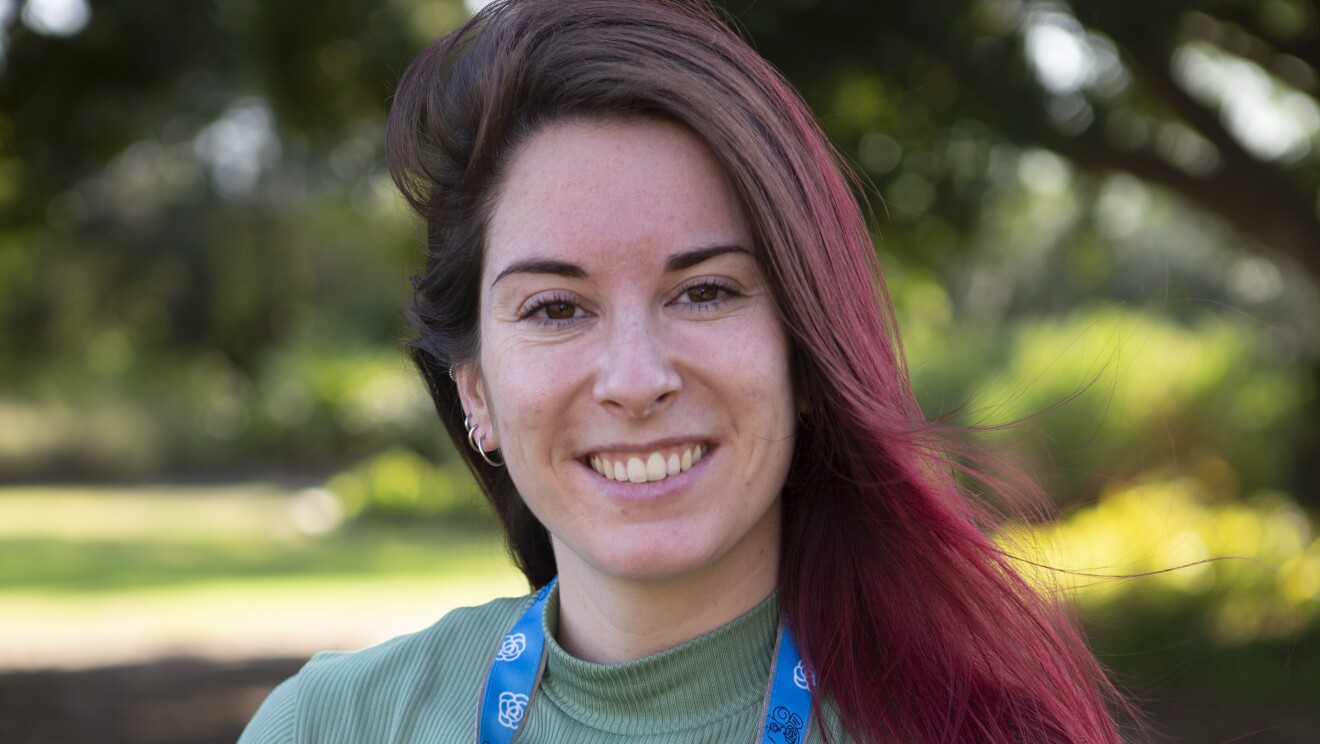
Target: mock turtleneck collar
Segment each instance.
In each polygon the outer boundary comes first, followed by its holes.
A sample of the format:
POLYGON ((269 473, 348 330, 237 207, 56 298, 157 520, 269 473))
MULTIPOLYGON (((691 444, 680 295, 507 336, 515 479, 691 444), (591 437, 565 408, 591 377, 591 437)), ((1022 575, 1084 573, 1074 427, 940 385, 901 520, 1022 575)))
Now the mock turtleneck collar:
POLYGON ((593 728, 622 735, 661 734, 685 730, 742 712, 750 705, 760 705, 767 692, 778 627, 778 604, 775 592, 751 610, 727 624, 676 647, 642 659, 615 665, 594 664, 572 657, 555 639, 558 621, 558 585, 547 600, 542 621, 547 640, 547 665, 538 691, 574 719, 593 728))

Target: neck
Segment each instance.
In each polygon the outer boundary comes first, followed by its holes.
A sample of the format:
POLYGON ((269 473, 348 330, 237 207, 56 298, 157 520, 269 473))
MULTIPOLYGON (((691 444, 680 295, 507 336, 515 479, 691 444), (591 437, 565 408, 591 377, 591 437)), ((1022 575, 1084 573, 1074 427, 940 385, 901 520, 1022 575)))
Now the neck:
POLYGON ((639 659, 674 647, 713 630, 748 612, 773 592, 777 583, 777 556, 761 556, 760 566, 729 575, 725 572, 709 572, 662 582, 634 582, 600 574, 570 560, 560 562, 559 619, 556 637, 560 645, 574 657, 598 664, 616 664, 639 659))

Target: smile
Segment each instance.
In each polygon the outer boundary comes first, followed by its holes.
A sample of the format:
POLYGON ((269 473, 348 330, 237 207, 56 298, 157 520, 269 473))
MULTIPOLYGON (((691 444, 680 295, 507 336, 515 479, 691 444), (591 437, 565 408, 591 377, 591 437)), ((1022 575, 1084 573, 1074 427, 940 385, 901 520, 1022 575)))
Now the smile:
POLYGON ((605 478, 623 482, 641 483, 659 481, 688 470, 708 452, 709 448, 705 444, 692 443, 673 447, 668 447, 645 453, 602 452, 591 455, 588 462, 594 470, 605 478))

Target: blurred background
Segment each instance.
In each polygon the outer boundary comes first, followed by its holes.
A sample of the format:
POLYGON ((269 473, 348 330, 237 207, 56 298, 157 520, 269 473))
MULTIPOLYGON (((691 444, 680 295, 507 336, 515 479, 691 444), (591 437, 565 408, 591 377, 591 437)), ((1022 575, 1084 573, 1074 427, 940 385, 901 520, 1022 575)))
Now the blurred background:
MULTIPOLYGON (((461 0, 288 1, 0 0, 0 741, 232 742, 269 689, 318 648, 357 648, 428 624, 452 607, 524 591, 470 478, 454 456, 401 349, 400 305, 419 259, 421 228, 395 197, 382 161, 383 123, 393 85, 412 54, 472 12, 461 0)), ((1100 657, 1170 736, 1179 741, 1313 742, 1320 738, 1320 298, 1320 6, 1313 0, 1155 0, 1148 2, 729 0, 726 4, 758 48, 800 88, 843 153, 877 189, 875 228, 919 397, 930 416, 988 426, 1045 413, 987 440, 1020 456, 1059 506, 1061 518, 1036 528, 1030 559, 1095 575, 1191 567, 1129 580, 1064 576, 1100 657)))

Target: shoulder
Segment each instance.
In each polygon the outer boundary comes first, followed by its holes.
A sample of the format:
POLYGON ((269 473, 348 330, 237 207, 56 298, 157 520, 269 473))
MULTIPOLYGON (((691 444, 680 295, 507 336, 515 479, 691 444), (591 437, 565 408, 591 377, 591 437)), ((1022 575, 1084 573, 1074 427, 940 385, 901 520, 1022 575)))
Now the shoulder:
POLYGON ((360 651, 318 653, 293 677, 274 690, 244 733, 243 744, 270 744, 299 741, 369 741, 386 731, 400 732, 425 718, 430 727, 444 723, 433 719, 442 715, 452 728, 475 721, 477 698, 488 665, 502 638, 531 601, 531 597, 501 598, 484 605, 453 610, 429 628, 360 651))
POLYGON ((276 687, 268 696, 244 730, 239 740, 239 744, 289 744, 293 742, 296 729, 296 693, 297 675, 276 687))
POLYGON ((365 687, 380 689, 382 685, 390 689, 416 684, 420 677, 433 675, 438 672, 465 669, 475 663, 484 668, 498 643, 530 601, 528 597, 498 599, 481 606, 455 609, 430 627, 418 632, 398 637, 376 646, 354 652, 327 652, 316 655, 297 676, 302 679, 301 692, 316 690, 328 693, 332 690, 365 687))

